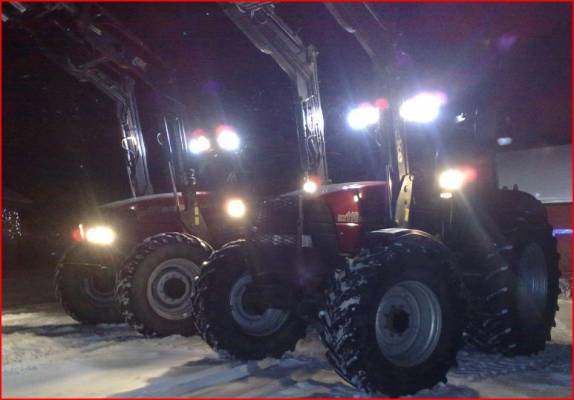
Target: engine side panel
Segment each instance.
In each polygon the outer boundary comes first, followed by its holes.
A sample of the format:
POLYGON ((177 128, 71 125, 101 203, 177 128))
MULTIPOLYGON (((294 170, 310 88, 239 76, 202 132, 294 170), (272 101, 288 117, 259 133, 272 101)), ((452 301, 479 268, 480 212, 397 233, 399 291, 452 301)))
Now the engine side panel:
POLYGON ((258 284, 267 285, 289 285, 297 290, 315 291, 334 268, 344 263, 341 256, 350 255, 360 250, 365 232, 379 228, 388 227, 386 191, 388 186, 383 182, 360 182, 347 184, 323 185, 315 195, 294 192, 268 200, 262 203, 248 242, 251 272, 258 284), (303 229, 302 247, 298 250, 298 236, 299 206, 303 213, 303 229))
POLYGON ((331 211, 336 227, 339 252, 345 254, 351 254, 357 252, 360 248, 364 232, 391 226, 388 216, 388 186, 383 182, 366 184, 349 184, 336 191, 331 191, 321 196, 331 211))
MULTIPOLYGON (((83 219, 82 223, 89 225, 91 223, 112 225, 120 238, 127 242, 134 243, 156 234, 164 232, 185 232, 186 228, 182 224, 175 207, 174 196, 171 192, 127 199, 105 204, 100 207, 98 212, 83 219)), ((222 222, 223 206, 220 199, 216 199, 210 192, 197 192, 197 199, 201 213, 209 225, 224 229, 222 222)))

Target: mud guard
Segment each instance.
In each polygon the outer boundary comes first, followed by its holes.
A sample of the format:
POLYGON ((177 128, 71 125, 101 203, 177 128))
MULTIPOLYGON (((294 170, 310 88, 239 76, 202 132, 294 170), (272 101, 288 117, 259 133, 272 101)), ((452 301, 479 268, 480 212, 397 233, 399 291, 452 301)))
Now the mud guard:
POLYGON ((58 264, 66 265, 81 270, 89 271, 96 270, 116 270, 125 257, 123 249, 119 249, 114 247, 102 247, 82 243, 70 246, 63 254, 58 264))
POLYGON ((450 255, 450 251, 444 243, 434 236, 426 232, 420 230, 403 228, 388 228, 369 232, 366 234, 365 241, 363 248, 372 249, 378 248, 383 246, 387 246, 393 243, 400 242, 416 244, 428 250, 448 256, 450 255))
POLYGON ((213 253, 214 249, 207 241, 195 235, 189 234, 185 234, 192 239, 194 239, 205 252, 210 254, 213 253))

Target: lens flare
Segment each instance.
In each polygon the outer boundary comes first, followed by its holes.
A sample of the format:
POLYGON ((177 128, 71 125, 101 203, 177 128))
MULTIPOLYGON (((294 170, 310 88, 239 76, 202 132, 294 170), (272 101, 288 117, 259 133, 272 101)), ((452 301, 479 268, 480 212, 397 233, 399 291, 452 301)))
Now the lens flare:
POLYGON ((247 212, 247 208, 245 202, 241 199, 235 198, 227 201, 226 206, 226 211, 228 215, 232 218, 236 219, 243 218, 247 212))
POLYGON ((379 108, 367 103, 363 103, 356 108, 350 111, 347 117, 347 122, 350 127, 354 130, 363 130, 370 126, 374 125, 379 122, 380 114, 379 108))
POLYGON ((440 188, 446 191, 455 191, 461 189, 465 181, 465 174, 463 171, 456 169, 449 169, 442 172, 439 176, 439 184, 440 188))
POLYGON ((211 147, 211 143, 209 139, 205 136, 201 136, 195 137, 190 140, 189 139, 188 145, 189 151, 194 154, 199 154, 208 151, 211 147))
POLYGON ((111 245, 115 241, 116 237, 114 230, 109 227, 105 226, 96 226, 92 227, 88 227, 85 231, 85 238, 88 242, 99 245, 111 245))
POLYGON ((240 145, 240 139, 237 133, 232 129, 228 127, 219 127, 217 135, 217 142, 220 148, 227 151, 235 151, 239 149, 240 145))
POLYGON ((440 109, 446 102, 446 96, 442 93, 436 92, 434 93, 421 93, 403 102, 399 109, 399 113, 402 119, 408 122, 421 123, 428 123, 433 121, 440 115, 440 109))

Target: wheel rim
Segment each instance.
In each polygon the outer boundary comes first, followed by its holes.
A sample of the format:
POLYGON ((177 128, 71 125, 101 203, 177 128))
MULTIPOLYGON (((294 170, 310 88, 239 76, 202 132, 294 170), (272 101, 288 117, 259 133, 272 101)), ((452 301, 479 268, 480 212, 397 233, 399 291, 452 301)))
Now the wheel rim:
POLYGON ((421 364, 431 355, 438 343, 442 327, 442 311, 437 297, 429 287, 419 281, 404 281, 393 286, 384 294, 378 306, 376 316, 376 337, 380 351, 388 360, 401 367, 409 367, 421 364))
POLYGON ((114 302, 115 292, 114 294, 115 283, 114 276, 110 274, 101 273, 103 274, 90 274, 82 279, 82 290, 89 299, 98 304, 110 303, 114 302))
POLYGON ((548 287, 547 265, 544 253, 541 247, 535 243, 531 243, 526 247, 521 255, 518 265, 518 279, 517 302, 521 320, 531 320, 534 312, 537 317, 542 315, 546 307, 548 287))
POLYGON ((199 274, 200 270, 198 266, 191 260, 180 258, 166 260, 158 265, 149 276, 147 284, 147 299, 149 304, 153 311, 163 318, 171 320, 179 320, 184 319, 190 316, 191 308, 191 295, 193 279, 199 274))
POLYGON ((252 283, 252 279, 250 275, 244 275, 234 284, 230 292, 229 300, 232 316, 244 333, 254 336, 267 336, 277 332, 283 325, 290 314, 286 311, 268 308, 264 310, 257 310, 257 306, 250 305, 245 296, 248 286, 252 283))

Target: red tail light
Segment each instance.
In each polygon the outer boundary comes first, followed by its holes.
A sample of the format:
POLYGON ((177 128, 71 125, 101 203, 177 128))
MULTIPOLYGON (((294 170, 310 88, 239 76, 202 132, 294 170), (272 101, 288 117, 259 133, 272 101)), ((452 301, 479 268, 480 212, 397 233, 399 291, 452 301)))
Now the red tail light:
POLYGON ((72 237, 74 241, 78 241, 79 242, 84 240, 84 233, 83 226, 81 223, 79 226, 72 231, 72 237))

